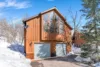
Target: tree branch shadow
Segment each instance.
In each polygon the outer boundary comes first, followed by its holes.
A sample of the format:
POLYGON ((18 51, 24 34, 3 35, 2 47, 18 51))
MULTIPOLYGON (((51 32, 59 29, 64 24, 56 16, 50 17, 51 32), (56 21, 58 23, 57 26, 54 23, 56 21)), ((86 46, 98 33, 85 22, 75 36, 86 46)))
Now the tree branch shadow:
POLYGON ((50 56, 50 55, 47 50, 44 50, 48 48, 49 50, 48 46, 44 45, 46 46, 42 45, 38 47, 41 49, 39 49, 39 53, 36 55, 39 56, 41 58, 46 58, 50 56))

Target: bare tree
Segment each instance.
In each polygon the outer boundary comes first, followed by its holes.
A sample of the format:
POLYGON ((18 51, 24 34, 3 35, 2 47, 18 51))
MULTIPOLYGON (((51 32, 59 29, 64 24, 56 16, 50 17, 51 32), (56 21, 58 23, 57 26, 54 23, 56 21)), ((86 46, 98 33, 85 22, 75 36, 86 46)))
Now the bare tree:
POLYGON ((16 35, 15 30, 12 25, 8 24, 9 23, 5 20, 7 19, 1 19, 0 22, 0 37, 4 37, 8 39, 7 40, 8 42, 12 42, 15 41, 16 35))
POLYGON ((16 24, 15 27, 16 32, 17 36, 16 38, 18 42, 23 43, 24 33, 24 29, 23 24, 16 24))
POLYGON ((79 20, 78 17, 77 10, 75 14, 74 15, 71 9, 67 11, 69 12, 71 19, 72 24, 73 22, 73 29, 72 40, 75 41, 77 37, 76 34, 76 33, 80 31, 80 28, 81 24, 79 24, 83 21, 81 21, 82 19, 82 15, 79 16, 79 20))

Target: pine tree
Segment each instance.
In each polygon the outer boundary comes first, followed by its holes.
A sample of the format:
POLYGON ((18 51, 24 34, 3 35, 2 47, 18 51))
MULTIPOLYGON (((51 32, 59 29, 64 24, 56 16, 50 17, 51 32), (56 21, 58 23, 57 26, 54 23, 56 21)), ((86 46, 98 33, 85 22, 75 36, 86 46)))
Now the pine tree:
POLYGON ((81 11, 83 12, 83 16, 85 16, 87 21, 86 25, 83 27, 84 39, 88 42, 86 43, 91 43, 92 44, 95 40, 96 44, 96 53, 98 50, 97 51, 98 47, 98 43, 100 39, 100 35, 99 30, 100 32, 99 28, 100 30, 100 15, 99 17, 100 10, 100 6, 99 8, 100 4, 100 0, 82 0, 83 4, 82 3, 83 9, 81 11))
POLYGON ((81 57, 85 58, 89 57, 89 52, 91 51, 90 47, 92 47, 88 44, 83 44, 81 47, 82 52, 81 53, 81 57))

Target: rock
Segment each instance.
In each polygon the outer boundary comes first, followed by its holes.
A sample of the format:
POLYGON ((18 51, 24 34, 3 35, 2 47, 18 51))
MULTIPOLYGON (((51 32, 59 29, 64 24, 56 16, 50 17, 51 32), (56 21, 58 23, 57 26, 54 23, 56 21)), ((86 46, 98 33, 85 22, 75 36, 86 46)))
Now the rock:
POLYGON ((96 53, 92 55, 91 54, 91 59, 95 61, 93 62, 98 62, 100 59, 100 53, 96 53))
POLYGON ((96 62, 98 63, 93 64, 94 67, 100 67, 100 62, 96 62))
POLYGON ((75 59, 76 61, 81 62, 82 62, 82 58, 79 56, 78 55, 75 59))
POLYGON ((91 61, 90 57, 86 58, 82 58, 83 62, 88 62, 86 63, 90 62, 91 62, 91 61))
POLYGON ((91 62, 91 61, 90 57, 86 58, 83 58, 79 56, 78 56, 74 59, 79 62, 83 62, 87 63, 91 62))

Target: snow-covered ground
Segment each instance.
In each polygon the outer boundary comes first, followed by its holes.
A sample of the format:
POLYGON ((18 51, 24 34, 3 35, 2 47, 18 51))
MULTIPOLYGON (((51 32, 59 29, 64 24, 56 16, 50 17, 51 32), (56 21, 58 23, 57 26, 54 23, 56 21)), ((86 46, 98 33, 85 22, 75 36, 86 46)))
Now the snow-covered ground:
POLYGON ((30 63, 31 61, 30 60, 25 58, 24 54, 23 45, 17 44, 12 44, 5 42, 7 41, 1 40, 0 41, 0 67, 31 67, 30 63))
POLYGON ((71 50, 72 48, 71 52, 72 54, 79 55, 81 54, 81 48, 75 47, 73 44, 72 46, 71 50))
MULTIPOLYGON (((72 45, 72 51, 69 53, 72 54, 79 55, 74 59, 79 62, 85 62, 83 61, 87 62, 90 62, 92 60, 88 57, 89 58, 84 58, 80 57, 81 52, 81 48, 76 47, 72 45)), ((100 67, 100 62, 96 62, 98 63, 94 63, 93 66, 94 67, 100 67)), ((98 46, 99 52, 100 50, 100 46, 98 46)))
POLYGON ((100 67, 100 62, 96 62, 98 63, 93 64, 94 67, 100 67))

